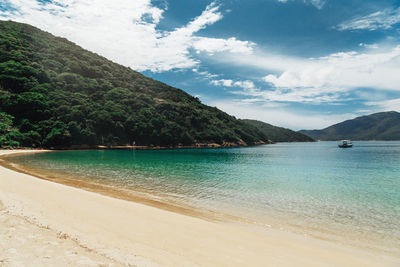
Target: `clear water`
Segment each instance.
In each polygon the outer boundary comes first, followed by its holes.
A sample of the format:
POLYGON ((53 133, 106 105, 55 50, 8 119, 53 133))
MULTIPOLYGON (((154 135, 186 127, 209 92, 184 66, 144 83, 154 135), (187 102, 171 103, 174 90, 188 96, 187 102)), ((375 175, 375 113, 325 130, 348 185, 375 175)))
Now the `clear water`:
POLYGON ((69 173, 77 179, 92 180, 133 191, 140 189, 159 197, 240 217, 260 225, 275 227, 338 241, 356 244, 400 254, 400 142, 355 142, 353 148, 339 149, 336 142, 319 142, 317 143, 286 143, 244 148, 212 149, 153 150, 130 151, 126 150, 86 151, 71 151, 52 153, 42 153, 15 157, 11 160, 26 166, 34 166, 42 169, 69 173))

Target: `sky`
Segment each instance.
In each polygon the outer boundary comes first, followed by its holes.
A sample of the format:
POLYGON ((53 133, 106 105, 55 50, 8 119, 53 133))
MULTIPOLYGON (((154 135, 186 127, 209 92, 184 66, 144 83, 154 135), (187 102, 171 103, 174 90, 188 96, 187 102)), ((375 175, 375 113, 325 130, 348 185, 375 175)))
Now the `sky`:
POLYGON ((64 37, 87 49, 151 77, 183 90, 197 97, 205 104, 217 107, 226 112, 239 118, 255 119, 296 130, 305 129, 319 129, 344 120, 383 111, 400 111, 400 1, 394 0, 165 0, 0 0, 0 19, 28 23, 55 35, 64 37))

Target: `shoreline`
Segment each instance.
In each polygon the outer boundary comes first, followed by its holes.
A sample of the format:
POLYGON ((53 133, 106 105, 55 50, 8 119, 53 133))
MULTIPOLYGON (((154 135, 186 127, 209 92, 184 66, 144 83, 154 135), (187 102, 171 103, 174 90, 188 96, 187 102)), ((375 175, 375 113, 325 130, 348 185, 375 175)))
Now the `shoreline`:
MULTIPOLYGON (((183 214, 159 208, 143 203, 128 201, 45 180, 26 174, 7 169, 0 166, 0 199, 7 213, 34 221, 38 225, 44 225, 50 229, 64 234, 70 239, 100 255, 104 255, 118 263, 151 266, 155 265, 168 266, 196 265, 217 266, 261 265, 292 266, 396 266, 400 259, 377 253, 375 254, 358 249, 325 241, 272 229, 258 229, 227 221, 216 221, 183 214)), ((28 151, 0 151, 0 155, 15 153, 23 153, 28 151)))
POLYGON ((92 146, 86 145, 74 145, 67 147, 53 147, 49 150, 52 151, 77 150, 153 150, 176 149, 185 149, 208 148, 228 148, 249 147, 270 144, 275 144, 276 142, 269 140, 267 142, 261 141, 252 144, 248 144, 243 141, 239 143, 227 142, 223 142, 222 144, 214 143, 197 143, 190 145, 163 146, 153 145, 96 145, 92 146))
MULTIPOLYGON (((44 174, 43 171, 34 169, 28 169, 23 166, 7 161, 7 158, 24 154, 30 153, 30 150, 16 151, 14 153, 2 155, 0 149, 0 166, 24 174, 51 182, 76 188, 114 198, 146 205, 172 212, 211 221, 243 221, 243 219, 232 215, 223 214, 218 212, 188 205, 188 204, 185 205, 165 199, 159 200, 160 196, 154 198, 148 196, 152 194, 142 190, 136 190, 133 192, 109 185, 101 184, 77 179, 68 175, 58 173, 44 174)), ((62 152, 65 150, 35 150, 31 153, 47 153, 62 152)))
MULTIPOLYGON (((362 235, 354 235, 350 232, 343 233, 340 229, 333 229, 321 224, 319 228, 314 227, 310 228, 303 225, 297 225, 290 222, 295 218, 282 217, 280 214, 279 218, 274 214, 267 216, 265 214, 247 213, 236 209, 220 210, 202 206, 191 205, 187 202, 171 198, 165 192, 157 191, 148 191, 148 189, 136 187, 127 189, 103 181, 95 182, 96 178, 91 178, 85 175, 85 179, 81 179, 77 174, 72 175, 68 173, 57 171, 50 171, 14 162, 12 157, 27 153, 19 152, 10 155, 0 156, 0 165, 13 170, 49 181, 77 188, 115 198, 125 200, 150 206, 172 212, 205 220, 217 222, 227 222, 245 224, 250 227, 258 227, 279 230, 300 235, 305 235, 317 239, 357 248, 374 252, 375 250, 390 255, 395 255, 397 251, 394 247, 382 247, 375 237, 375 240, 362 235)), ((42 151, 55 153, 64 151, 42 151)))

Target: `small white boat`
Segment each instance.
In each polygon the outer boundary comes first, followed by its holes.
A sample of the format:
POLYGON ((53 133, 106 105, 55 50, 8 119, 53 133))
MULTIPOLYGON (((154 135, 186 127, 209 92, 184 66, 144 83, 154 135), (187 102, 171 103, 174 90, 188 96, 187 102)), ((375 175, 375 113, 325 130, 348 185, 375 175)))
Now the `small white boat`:
POLYGON ((337 146, 340 148, 348 148, 353 146, 352 142, 350 141, 352 140, 343 140, 340 142, 342 143, 337 146))

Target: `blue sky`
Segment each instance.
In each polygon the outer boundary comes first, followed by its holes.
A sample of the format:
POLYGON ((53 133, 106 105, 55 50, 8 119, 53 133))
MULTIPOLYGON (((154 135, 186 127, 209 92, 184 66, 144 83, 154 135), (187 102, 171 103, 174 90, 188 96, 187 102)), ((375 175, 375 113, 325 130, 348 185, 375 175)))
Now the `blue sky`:
POLYGON ((0 5, 0 19, 10 19, 31 24, 56 35, 65 37, 85 48, 156 79, 182 89, 199 97, 203 103, 217 107, 239 118, 251 118, 294 129, 305 129, 322 128, 346 119, 381 111, 400 110, 400 2, 391 0, 238 0, 215 1, 197 0, 116 0, 112 1, 102 0, 3 0, 0 5))

